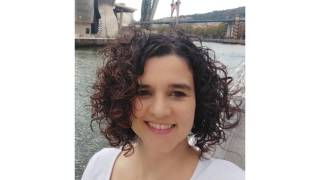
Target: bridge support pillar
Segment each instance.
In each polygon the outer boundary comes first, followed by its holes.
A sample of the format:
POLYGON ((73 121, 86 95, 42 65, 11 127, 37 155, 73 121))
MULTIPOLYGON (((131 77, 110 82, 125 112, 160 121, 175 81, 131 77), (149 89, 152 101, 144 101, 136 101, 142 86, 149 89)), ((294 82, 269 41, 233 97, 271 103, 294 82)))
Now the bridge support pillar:
POLYGON ((239 39, 240 37, 240 17, 238 16, 236 16, 235 21, 233 28, 233 34, 232 32, 233 39, 239 39))
MULTIPOLYGON (((152 20, 156 10, 158 3, 159 0, 142 0, 141 11, 141 17, 140 21, 143 22, 150 21, 152 20)), ((143 27, 147 28, 147 29, 152 25, 145 23, 147 24, 143 24, 143 27)))
POLYGON ((233 26, 234 23, 232 22, 228 22, 227 24, 226 22, 227 28, 227 29, 226 33, 225 38, 232 38, 233 26))

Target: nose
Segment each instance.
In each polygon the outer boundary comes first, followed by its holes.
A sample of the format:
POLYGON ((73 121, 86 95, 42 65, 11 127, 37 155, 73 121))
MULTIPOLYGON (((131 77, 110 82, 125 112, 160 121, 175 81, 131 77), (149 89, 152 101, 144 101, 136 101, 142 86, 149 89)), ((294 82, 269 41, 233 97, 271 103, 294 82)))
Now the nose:
POLYGON ((149 107, 149 111, 151 115, 158 119, 160 119, 169 116, 172 112, 171 108, 168 102, 165 97, 158 95, 159 96, 155 96, 154 99, 149 107))

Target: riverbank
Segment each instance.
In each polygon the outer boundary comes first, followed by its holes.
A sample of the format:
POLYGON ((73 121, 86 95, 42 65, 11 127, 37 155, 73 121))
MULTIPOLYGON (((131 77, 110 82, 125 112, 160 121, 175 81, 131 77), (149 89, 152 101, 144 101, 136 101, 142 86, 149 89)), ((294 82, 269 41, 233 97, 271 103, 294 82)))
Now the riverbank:
POLYGON ((245 40, 243 39, 211 39, 205 38, 201 40, 204 42, 214 42, 218 43, 233 44, 238 44, 245 45, 245 40))
POLYGON ((103 46, 115 40, 115 38, 106 38, 90 37, 76 37, 75 40, 75 46, 76 48, 83 47, 96 47, 103 46))
MULTIPOLYGON (((83 47, 95 47, 104 46, 109 43, 115 40, 115 38, 107 38, 89 37, 76 37, 75 40, 75 46, 76 48, 83 47)), ((212 42, 230 44, 238 44, 245 45, 245 40, 241 39, 237 40, 238 39, 211 39, 205 38, 201 40, 204 42, 212 42)))

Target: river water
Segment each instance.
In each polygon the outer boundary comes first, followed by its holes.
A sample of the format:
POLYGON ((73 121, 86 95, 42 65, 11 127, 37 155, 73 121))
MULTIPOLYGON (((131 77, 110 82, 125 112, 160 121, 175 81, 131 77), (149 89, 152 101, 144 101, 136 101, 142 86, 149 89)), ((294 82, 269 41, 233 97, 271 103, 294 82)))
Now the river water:
MULTIPOLYGON (((102 66, 102 58, 97 53, 97 48, 82 48, 75 50, 75 179, 80 180, 84 169, 90 157, 96 152, 104 147, 108 146, 107 142, 104 137, 100 135, 97 126, 93 126, 93 132, 90 128, 90 108, 89 106, 90 102, 89 97, 92 91, 91 87, 94 82, 97 67, 102 66)), ((216 57, 219 61, 223 62, 227 67, 229 73, 235 75, 236 82, 244 83, 245 45, 235 45, 216 43, 211 43, 203 42, 203 45, 212 49, 215 51, 216 57)), ((233 157, 232 153, 230 155, 223 153, 219 155, 221 158, 226 157, 244 169, 244 122, 237 132, 237 141, 235 150, 239 153, 241 157, 233 157)))

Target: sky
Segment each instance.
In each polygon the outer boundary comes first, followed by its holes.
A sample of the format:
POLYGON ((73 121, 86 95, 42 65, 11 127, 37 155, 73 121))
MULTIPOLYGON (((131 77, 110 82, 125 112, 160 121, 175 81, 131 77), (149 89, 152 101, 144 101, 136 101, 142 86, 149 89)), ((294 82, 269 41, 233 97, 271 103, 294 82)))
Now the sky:
MULTIPOLYGON (((209 12, 216 10, 220 10, 236 8, 241 6, 245 6, 245 0, 179 0, 181 1, 180 8, 180 15, 187 15, 194 14, 199 13, 197 14, 209 12)), ((172 1, 173 0, 159 0, 159 1, 156 12, 155 13, 154 19, 157 19, 170 16, 170 5, 172 1)), ((124 3, 128 6, 137 9, 134 13, 134 19, 136 20, 140 20, 141 13, 140 11, 142 0, 116 0, 116 3, 124 3)))

